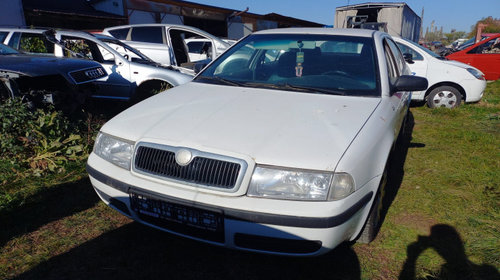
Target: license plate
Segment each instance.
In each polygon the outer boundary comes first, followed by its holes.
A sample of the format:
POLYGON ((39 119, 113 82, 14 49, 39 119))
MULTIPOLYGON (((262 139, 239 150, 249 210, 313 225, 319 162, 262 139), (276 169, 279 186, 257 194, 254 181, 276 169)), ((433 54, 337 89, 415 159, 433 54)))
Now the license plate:
POLYGON ((188 230, 188 232, 179 225, 211 232, 220 232, 223 236, 224 222, 222 213, 212 211, 193 207, 167 201, 161 200, 148 196, 131 192, 129 195, 130 197, 131 207, 143 220, 157 225, 156 221, 166 221, 172 223, 160 223, 162 227, 183 233, 196 236, 199 234, 193 234, 193 230, 188 230))

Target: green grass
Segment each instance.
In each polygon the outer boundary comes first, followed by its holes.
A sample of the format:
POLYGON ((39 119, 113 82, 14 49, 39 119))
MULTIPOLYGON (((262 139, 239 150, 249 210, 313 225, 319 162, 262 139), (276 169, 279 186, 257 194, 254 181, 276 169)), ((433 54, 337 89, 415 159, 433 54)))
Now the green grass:
POLYGON ((344 246, 321 258, 287 258, 232 251, 173 236, 132 223, 103 204, 94 193, 84 170, 84 162, 69 163, 64 174, 52 174, 39 178, 17 174, 17 167, 8 161, 0 161, 0 278, 38 279, 45 278, 74 278, 91 279, 123 276, 127 278, 158 278, 168 275, 173 279, 262 279, 266 278, 317 279, 395 279, 413 269, 417 279, 497 279, 500 260, 500 81, 489 83, 481 103, 463 105, 456 110, 432 109, 421 107, 411 108, 414 123, 408 150, 401 150, 404 165, 395 168, 402 180, 395 182, 396 188, 379 234, 373 243, 344 246))

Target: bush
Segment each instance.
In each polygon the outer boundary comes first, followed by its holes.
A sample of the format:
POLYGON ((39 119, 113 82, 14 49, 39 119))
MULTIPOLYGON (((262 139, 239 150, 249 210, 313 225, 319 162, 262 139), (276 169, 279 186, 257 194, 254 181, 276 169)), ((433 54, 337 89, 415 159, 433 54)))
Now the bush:
POLYGON ((85 126, 82 121, 71 121, 64 115, 50 106, 44 109, 30 110, 27 105, 19 99, 9 100, 0 105, 0 114, 2 117, 2 123, 0 129, 0 159, 9 161, 14 165, 19 165, 22 169, 27 170, 36 175, 40 175, 45 172, 60 172, 64 171, 64 164, 70 161, 83 160, 87 157, 90 143, 84 140, 79 131, 85 126))

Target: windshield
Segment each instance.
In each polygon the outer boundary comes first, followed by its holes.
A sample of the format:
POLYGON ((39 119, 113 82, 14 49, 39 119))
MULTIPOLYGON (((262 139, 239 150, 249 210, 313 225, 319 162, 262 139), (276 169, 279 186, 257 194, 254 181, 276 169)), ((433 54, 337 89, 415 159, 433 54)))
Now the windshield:
POLYGON ((143 54, 139 51, 120 41, 115 39, 109 38, 97 38, 104 42, 109 46, 125 57, 130 57, 132 61, 137 62, 145 62, 149 63, 153 62, 152 60, 143 54))
POLYGON ((16 50, 5 45, 1 44, 0 45, 0 55, 6 55, 17 54, 20 53, 16 50))
POLYGON ((344 36, 294 34, 265 34, 249 36, 224 53, 201 73, 195 80, 197 82, 222 84, 232 86, 267 88, 316 93, 354 96, 380 96, 374 48, 372 38, 344 36))

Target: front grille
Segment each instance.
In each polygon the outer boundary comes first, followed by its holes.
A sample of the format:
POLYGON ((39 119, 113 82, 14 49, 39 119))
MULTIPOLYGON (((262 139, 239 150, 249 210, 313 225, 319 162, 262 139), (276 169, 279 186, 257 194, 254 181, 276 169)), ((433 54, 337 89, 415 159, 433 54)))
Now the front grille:
POLYGON ((108 76, 104 68, 100 67, 95 67, 93 68, 87 69, 70 72, 69 74, 74 80, 76 84, 78 84, 93 81, 100 78, 108 76))
POLYGON ((227 189, 231 189, 235 187, 241 167, 239 163, 210 158, 201 156, 195 156, 191 162, 185 166, 178 165, 175 159, 175 153, 172 151, 146 146, 139 146, 136 152, 134 166, 136 170, 164 178, 176 180, 204 186, 227 189))

